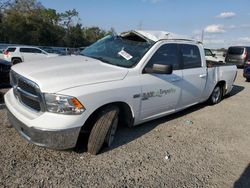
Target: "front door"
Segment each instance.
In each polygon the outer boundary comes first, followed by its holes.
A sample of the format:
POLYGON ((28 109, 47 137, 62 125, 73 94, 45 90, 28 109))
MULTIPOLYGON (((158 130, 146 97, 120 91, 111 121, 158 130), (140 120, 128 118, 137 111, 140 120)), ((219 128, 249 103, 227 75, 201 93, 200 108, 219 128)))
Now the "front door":
POLYGON ((141 117, 140 115, 142 121, 150 119, 173 112, 176 108, 181 96, 182 71, 180 68, 180 61, 177 44, 164 44, 158 49, 149 61, 143 70, 152 68, 153 64, 171 64, 174 70, 172 74, 165 74, 143 73, 141 76, 142 89, 141 102, 141 117))

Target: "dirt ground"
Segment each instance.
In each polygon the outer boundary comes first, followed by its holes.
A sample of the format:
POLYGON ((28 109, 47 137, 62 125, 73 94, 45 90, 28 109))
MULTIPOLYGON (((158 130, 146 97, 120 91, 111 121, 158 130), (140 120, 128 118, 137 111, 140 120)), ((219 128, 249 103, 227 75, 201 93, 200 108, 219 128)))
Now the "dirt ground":
POLYGON ((0 187, 217 187, 221 188, 226 187, 250 187, 250 83, 245 82, 242 76, 242 70, 239 70, 237 79, 232 93, 216 106, 209 106, 205 104, 197 105, 177 114, 169 116, 132 128, 120 127, 114 144, 111 149, 105 149, 100 155, 92 156, 84 151, 84 147, 76 151, 72 150, 66 151, 57 151, 46 149, 30 144, 21 138, 13 128, 7 128, 6 110, 4 105, 0 105, 0 187))

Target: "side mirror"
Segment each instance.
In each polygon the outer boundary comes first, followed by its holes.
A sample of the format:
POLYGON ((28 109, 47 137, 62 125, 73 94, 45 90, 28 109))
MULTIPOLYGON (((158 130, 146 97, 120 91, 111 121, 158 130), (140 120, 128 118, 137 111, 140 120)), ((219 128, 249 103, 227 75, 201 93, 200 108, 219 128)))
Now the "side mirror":
POLYGON ((215 55, 217 54, 212 54, 213 57, 217 56, 215 55))
POLYGON ((155 64, 154 63, 152 68, 145 68, 145 71, 144 72, 148 73, 163 74, 172 74, 173 70, 173 66, 171 65, 155 64))

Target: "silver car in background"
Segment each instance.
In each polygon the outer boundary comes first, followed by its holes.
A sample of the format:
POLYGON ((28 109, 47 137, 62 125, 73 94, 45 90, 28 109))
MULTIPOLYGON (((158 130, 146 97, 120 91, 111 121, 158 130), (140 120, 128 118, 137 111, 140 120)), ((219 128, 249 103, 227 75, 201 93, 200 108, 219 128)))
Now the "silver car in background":
POLYGON ((226 57, 225 59, 226 63, 231 63, 235 64, 238 68, 243 68, 246 63, 248 59, 248 55, 250 55, 250 47, 238 46, 231 46, 233 47, 229 47, 227 52, 226 57))

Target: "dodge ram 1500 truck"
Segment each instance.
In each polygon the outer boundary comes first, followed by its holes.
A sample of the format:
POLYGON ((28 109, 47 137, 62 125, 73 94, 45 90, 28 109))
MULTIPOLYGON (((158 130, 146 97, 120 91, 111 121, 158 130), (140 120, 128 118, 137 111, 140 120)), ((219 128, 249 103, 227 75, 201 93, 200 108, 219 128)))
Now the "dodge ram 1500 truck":
POLYGON ((236 66, 232 65, 225 65, 221 66, 210 63, 206 63, 203 45, 197 41, 190 40, 172 33, 160 31, 131 31, 115 35, 109 35, 83 50, 81 56, 52 58, 13 66, 10 75, 12 87, 5 95, 5 102, 8 112, 9 119, 14 128, 27 140, 37 145, 55 149, 75 148, 80 134, 88 133, 88 153, 97 154, 104 145, 111 146, 118 125, 123 124, 134 126, 184 109, 191 106, 208 100, 213 104, 219 103, 223 97, 232 90, 237 71, 236 66))

